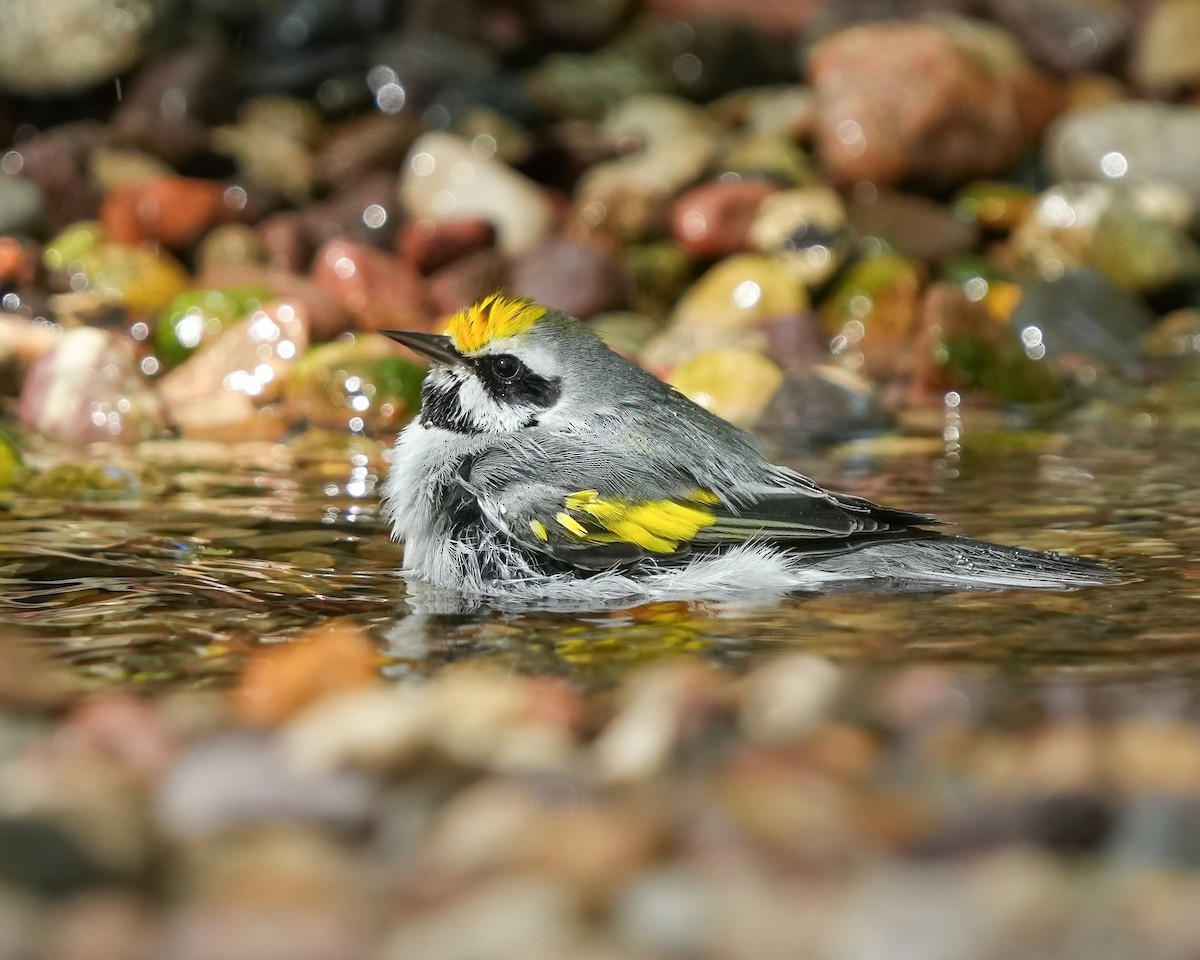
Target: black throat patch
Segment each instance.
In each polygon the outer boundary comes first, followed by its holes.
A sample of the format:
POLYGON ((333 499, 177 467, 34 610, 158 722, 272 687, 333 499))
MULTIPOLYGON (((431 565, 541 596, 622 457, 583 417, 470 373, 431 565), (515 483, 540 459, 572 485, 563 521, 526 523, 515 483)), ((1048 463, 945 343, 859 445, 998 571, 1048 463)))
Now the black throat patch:
POLYGON ((458 433, 474 435, 482 432, 470 419, 464 411, 461 404, 459 394, 462 385, 461 381, 453 380, 436 383, 426 380, 422 388, 422 401, 419 422, 426 426, 440 428, 458 433))

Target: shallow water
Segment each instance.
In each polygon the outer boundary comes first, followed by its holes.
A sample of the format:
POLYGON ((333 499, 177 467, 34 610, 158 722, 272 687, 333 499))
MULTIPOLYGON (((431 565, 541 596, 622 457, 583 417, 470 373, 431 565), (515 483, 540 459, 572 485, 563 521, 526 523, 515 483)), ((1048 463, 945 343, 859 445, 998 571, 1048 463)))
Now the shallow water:
MULTIPOLYGON (((389 675, 423 674, 448 661, 482 657, 519 671, 555 672, 602 684, 633 666, 686 652, 699 652, 735 666, 797 648, 865 666, 928 662, 971 664, 971 672, 1016 685, 1023 677, 1160 681, 1199 673, 1200 513, 1200 433, 1138 412, 1074 424, 1071 432, 963 437, 961 444, 921 438, 851 445, 794 465, 832 487, 953 520, 960 532, 1024 546, 1090 554, 1107 560, 1129 577, 1123 584, 1068 593, 1021 591, 989 594, 812 596, 734 605, 659 603, 620 612, 414 614, 396 570, 401 556, 379 519, 375 488, 385 465, 382 444, 309 437, 284 445, 225 446, 177 442, 95 454, 116 489, 100 494, 65 496, 46 481, 41 496, 21 495, 0 506, 0 618, 45 644, 98 686, 127 681, 157 687, 220 686, 257 644, 278 642, 334 617, 359 622, 380 641, 389 675)), ((40 469, 79 461, 77 453, 44 449, 30 455, 40 469)))

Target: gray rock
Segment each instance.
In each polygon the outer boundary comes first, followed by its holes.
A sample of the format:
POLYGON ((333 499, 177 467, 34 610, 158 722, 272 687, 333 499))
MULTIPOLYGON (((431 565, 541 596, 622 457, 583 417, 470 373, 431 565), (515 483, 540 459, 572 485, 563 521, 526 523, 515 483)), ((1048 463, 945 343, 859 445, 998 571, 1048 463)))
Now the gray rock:
POLYGON ((42 226, 45 210, 45 196, 40 187, 32 181, 23 177, 0 173, 0 235, 7 235, 36 232, 42 226))
POLYGON ((312 821, 348 829, 363 824, 369 813, 375 796, 374 781, 362 771, 299 772, 287 764, 281 751, 266 737, 249 733, 228 733, 197 744, 184 752, 162 782, 158 798, 158 816, 167 833, 187 839, 250 823, 273 820, 312 821))
POLYGON ((1023 298, 1011 318, 1012 325, 1033 359, 1078 356, 1126 373, 1136 373, 1144 336, 1154 323, 1155 316, 1141 299, 1119 287, 1092 269, 1069 270, 1057 281, 1037 280, 1025 285, 1023 298))
POLYGON ((756 427, 757 431, 781 448, 784 453, 802 452, 836 443, 882 432, 892 425, 891 417, 876 403, 870 384, 833 367, 817 367, 805 372, 788 376, 772 398, 756 427))
POLYGON ((137 63, 162 12, 162 0, 5 0, 0 6, 0 87, 25 95, 55 95, 80 90, 111 78, 137 63))
POLYGON ((1089 109, 1072 111, 1060 117, 1047 132, 1046 145, 1048 160, 1057 178, 1061 180, 1127 181, 1163 181, 1176 184, 1185 190, 1194 203, 1200 204, 1200 167, 1193 160, 1200 151, 1200 107, 1144 102, 1126 102, 1089 109))

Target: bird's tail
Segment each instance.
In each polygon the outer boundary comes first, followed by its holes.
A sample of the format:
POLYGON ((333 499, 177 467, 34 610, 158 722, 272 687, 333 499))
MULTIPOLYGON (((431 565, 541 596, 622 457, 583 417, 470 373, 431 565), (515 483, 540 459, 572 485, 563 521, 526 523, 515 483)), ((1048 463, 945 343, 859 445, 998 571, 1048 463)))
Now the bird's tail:
POLYGON ((934 535, 917 539, 888 541, 870 544, 854 552, 822 559, 819 564, 823 571, 852 580, 878 580, 933 589, 974 590, 1014 589, 1065 589, 1114 583, 1122 579, 1118 573, 1090 558, 1013 547, 957 536, 934 535))

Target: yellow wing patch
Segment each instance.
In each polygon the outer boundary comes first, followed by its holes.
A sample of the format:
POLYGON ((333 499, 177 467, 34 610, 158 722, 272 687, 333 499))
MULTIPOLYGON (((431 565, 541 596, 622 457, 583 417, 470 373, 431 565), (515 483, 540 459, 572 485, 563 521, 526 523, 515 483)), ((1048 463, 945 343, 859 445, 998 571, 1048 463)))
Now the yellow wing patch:
POLYGON ((528 298, 508 296, 497 291, 484 298, 472 306, 453 315, 449 321, 446 330, 460 352, 471 353, 481 349, 493 340, 520 333, 541 319, 547 312, 547 308, 528 298))
POLYGON ((577 537, 597 543, 631 543, 651 552, 673 553, 681 544, 694 538, 700 530, 715 523, 715 513, 709 508, 720 501, 714 494, 704 490, 693 491, 686 502, 665 499, 633 502, 624 500, 602 498, 596 490, 584 490, 568 495, 563 503, 566 509, 555 517, 561 526, 577 537))

